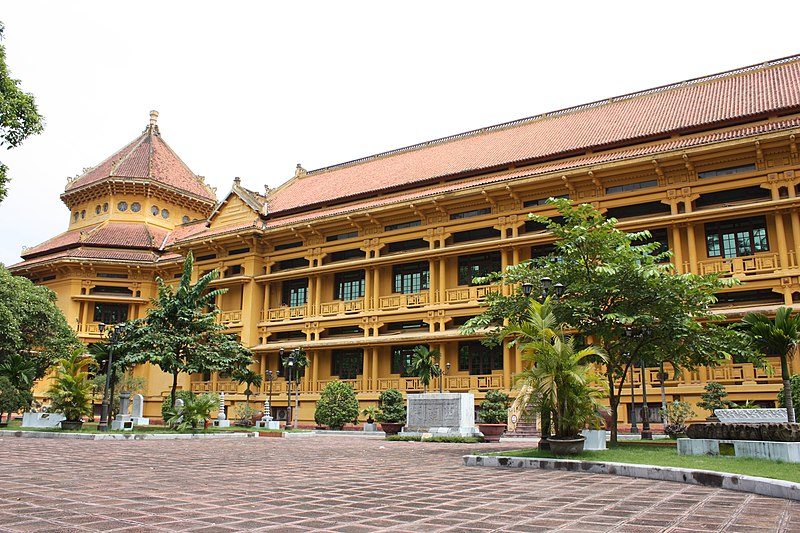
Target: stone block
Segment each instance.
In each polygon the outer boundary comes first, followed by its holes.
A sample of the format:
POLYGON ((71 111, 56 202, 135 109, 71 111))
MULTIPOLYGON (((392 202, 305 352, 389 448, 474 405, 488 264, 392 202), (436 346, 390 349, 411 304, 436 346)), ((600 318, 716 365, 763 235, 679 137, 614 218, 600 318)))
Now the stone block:
POLYGON ((719 455, 719 440, 711 439, 678 438, 678 455, 719 455))
POLYGON ((213 421, 213 426, 222 428, 231 426, 231 421, 229 420, 224 420, 218 419, 213 421))
POLYGON ((475 426, 474 395, 467 393, 426 393, 424 394, 408 394, 407 422, 403 434, 415 434, 430 433, 440 435, 467 436, 473 436, 481 434, 475 426))
POLYGON ((582 430, 581 433, 586 439, 584 443, 584 450, 595 451, 607 449, 606 442, 606 430, 582 430))
POLYGON ((22 427, 24 428, 28 427, 33 428, 55 428, 60 427, 60 422, 67 418, 61 413, 43 413, 25 412, 23 415, 22 427))

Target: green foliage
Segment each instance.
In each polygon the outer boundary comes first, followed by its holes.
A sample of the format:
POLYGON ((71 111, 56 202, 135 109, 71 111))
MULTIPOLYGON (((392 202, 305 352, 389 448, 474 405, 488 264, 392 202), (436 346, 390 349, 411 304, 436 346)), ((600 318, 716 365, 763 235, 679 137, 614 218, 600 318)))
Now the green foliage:
POLYGON ((717 382, 708 382, 704 388, 705 392, 701 394, 701 401, 697 402, 697 406, 709 411, 713 415, 715 409, 727 409, 733 407, 733 402, 724 398, 729 395, 728 393, 723 385, 717 382))
POLYGON ((442 370, 435 366, 440 356, 439 350, 430 350, 426 345, 418 345, 413 350, 411 361, 411 370, 413 374, 419 378, 423 387, 423 391, 426 392, 432 378, 440 375, 442 370))
POLYGON ((783 393, 783 404, 787 408, 788 422, 795 423, 795 413, 788 361, 790 357, 797 353, 800 342, 800 315, 792 315, 792 308, 781 307, 776 312, 774 321, 769 319, 765 314, 751 313, 745 316, 742 320, 749 328, 745 331, 757 349, 768 355, 778 355, 780 359, 784 386, 783 393))
POLYGON ((233 380, 240 384, 245 384, 247 388, 244 392, 247 400, 249 401, 249 396, 253 394, 253 392, 250 387, 255 387, 256 389, 261 386, 263 379, 262 375, 260 373, 253 370, 248 367, 238 367, 233 372, 231 376, 233 380))
POLYGON ((18 388, 7 376, 0 376, 0 423, 4 412, 8 414, 8 420, 10 423, 11 414, 20 410, 24 410, 28 409, 33 401, 33 396, 29 388, 18 388))
POLYGON ((83 416, 92 415, 92 385, 85 368, 92 364, 91 359, 85 358, 81 349, 76 349, 67 357, 60 360, 57 373, 47 394, 51 401, 51 411, 63 413, 67 421, 79 421, 83 416))
POLYGON ((401 392, 393 388, 382 391, 379 397, 379 405, 381 410, 376 419, 378 422, 387 423, 405 423, 406 419, 406 412, 405 403, 401 392))
MULTIPOLYGON (((134 376, 130 372, 120 374, 117 378, 116 391, 127 391, 132 395, 144 392, 146 384, 146 378, 134 376)), ((102 400, 105 388, 106 378, 105 374, 96 374, 91 379, 92 388, 94 397, 102 400)), ((120 402, 119 394, 115 394, 110 399, 110 412, 115 413, 119 412, 120 402)))
POLYGON ((506 424, 508 417, 508 410, 510 403, 509 395, 499 390, 491 390, 486 392, 485 399, 479 405, 479 414, 482 421, 487 424, 506 424))
MULTIPOLYGON (((795 374, 790 377, 791 388, 792 398, 800 398, 800 374, 795 374)), ((778 403, 781 407, 786 407, 786 404, 784 400, 785 395, 784 390, 780 390, 777 397, 778 403)), ((795 407, 795 416, 797 411, 795 407)))
POLYGON ((158 366, 163 371, 173 376, 171 395, 173 405, 177 387, 178 375, 182 373, 194 374, 209 371, 226 371, 247 366, 253 363, 250 351, 243 347, 235 336, 221 333, 226 328, 216 321, 219 311, 214 304, 216 298, 224 293, 227 289, 208 290, 209 283, 219 276, 216 270, 201 277, 196 284, 191 285, 194 256, 189 252, 183 266, 183 272, 178 286, 174 288, 158 277, 158 295, 152 302, 146 318, 132 322, 132 328, 128 328, 119 343, 124 354, 121 364, 128 365, 149 362, 158 366))
MULTIPOLYGON (((173 407, 174 403, 171 396, 168 396, 163 400, 161 408, 162 420, 166 422, 172 416, 174 410, 173 407)), ((180 399, 187 403, 194 400, 196 396, 192 391, 188 390, 176 390, 175 400, 180 399)))
POLYGON ((365 408, 360 413, 367 418, 367 423, 374 423, 380 413, 379 407, 374 405, 370 405, 365 408))
POLYGON ((662 416, 665 416, 669 422, 665 428, 665 431, 670 438, 674 439, 686 434, 686 421, 690 418, 694 417, 695 415, 690 403, 676 400, 667 404, 665 409, 661 410, 662 416))
POLYGON ((0 371, 14 382, 31 388, 34 380, 43 378, 50 367, 62 358, 68 357, 72 350, 82 345, 73 331, 68 325, 61 310, 56 306, 56 294, 47 287, 37 286, 26 278, 13 275, 0 264, 0 347, 0 371))
POLYGON ((314 417, 317 424, 322 425, 335 430, 341 429, 346 423, 357 423, 358 413, 358 401, 352 387, 347 383, 337 380, 327 384, 321 393, 320 398, 316 403, 315 415, 314 417))
MULTIPOLYGON (((12 78, 6 63, 5 47, 0 44, 0 146, 6 145, 9 149, 19 146, 28 136, 40 133, 43 129, 43 123, 44 119, 38 112, 33 94, 23 92, 19 87, 20 81, 12 78)), ((7 167, 0 162, 0 202, 6 197, 7 167)), ((0 21, 0 39, 2 39, 4 27, 0 21)))
POLYGON ((517 385, 520 391, 514 403, 515 409, 522 410, 530 408, 546 417, 551 416, 556 437, 574 437, 587 425, 598 423, 598 412, 604 409, 599 399, 605 395, 603 384, 588 364, 593 360, 604 360, 605 354, 594 346, 576 350, 573 338, 563 333, 563 325, 558 324, 548 297, 543 303, 530 299, 527 313, 520 322, 509 324, 502 333, 513 338, 511 343, 521 350, 523 360, 532 364, 517 375, 517 385))
POLYGON ((287 353, 283 356, 281 363, 284 368, 284 375, 288 377, 288 364, 290 356, 294 356, 295 360, 293 367, 293 379, 298 379, 305 375, 305 369, 310 366, 310 362, 304 349, 299 348, 287 353))
MULTIPOLYGON (((626 233, 616 228, 617 220, 604 218, 593 206, 586 204, 572 206, 567 199, 550 199, 550 203, 557 207, 563 223, 532 215, 532 219, 545 223, 556 238, 555 252, 544 258, 527 261, 486 277, 482 281, 502 281, 509 284, 536 283, 547 277, 566 286, 566 292, 552 307, 558 321, 594 340, 605 355, 604 368, 612 414, 612 443, 617 439, 616 426, 621 395, 633 362, 657 365, 667 360, 677 369, 716 364, 735 353, 758 364, 764 364, 749 347, 743 334, 713 323, 720 318, 712 313, 711 304, 716 301, 714 293, 736 281, 722 279, 717 275, 674 274, 672 264, 663 261, 671 254, 656 255, 659 243, 641 243, 652 235, 648 232, 626 233)), ((520 324, 528 310, 527 299, 519 289, 513 295, 504 295, 499 292, 487 296, 488 309, 461 328, 464 333, 473 333, 484 327, 493 330, 485 342, 497 344, 502 342, 503 323, 508 322, 520 324)), ((599 363, 600 357, 591 356, 586 358, 599 363)))
POLYGON ((234 419, 242 423, 239 425, 244 425, 248 426, 252 425, 252 419, 257 413, 256 409, 252 408, 248 402, 243 403, 237 403, 234 409, 233 408, 234 419))
POLYGON ((179 430, 183 430, 190 429, 194 430, 200 427, 204 427, 205 423, 210 417, 210 413, 219 406, 219 399, 217 395, 212 393, 208 393, 198 396, 194 395, 184 400, 184 406, 176 408, 170 408, 167 412, 168 418, 164 419, 168 425, 179 430))

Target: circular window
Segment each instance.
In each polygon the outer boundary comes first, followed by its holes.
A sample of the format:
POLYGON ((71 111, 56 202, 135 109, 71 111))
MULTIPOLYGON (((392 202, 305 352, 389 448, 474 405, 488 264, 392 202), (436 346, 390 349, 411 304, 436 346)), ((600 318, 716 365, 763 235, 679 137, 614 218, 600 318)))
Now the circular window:
POLYGON ((103 206, 103 212, 107 212, 108 210, 109 205, 108 203, 104 203, 103 206))
POLYGON ((73 216, 74 221, 77 221, 79 217, 79 212, 75 212, 73 216))
POLYGON ((101 206, 98 204, 96 207, 95 211, 98 216, 101 212, 101 206))
POLYGON ((159 213, 159 209, 157 206, 153 205, 152 207, 151 205, 151 211, 152 215, 157 216, 159 213))
POLYGON ((167 209, 163 209, 162 208, 161 213, 162 218, 167 219, 169 216, 169 212, 167 209))
POLYGON ((130 205, 132 213, 133 212, 139 212, 141 209, 141 204, 139 202, 135 202, 130 205))
POLYGON ((185 224, 186 224, 190 222, 190 218, 188 216, 184 216, 182 219, 182 223, 185 224))
POLYGON ((118 203, 117 209, 122 212, 126 211, 128 209, 128 205, 127 203, 123 201, 118 203))
POLYGON ((81 212, 81 219, 85 219, 86 212, 87 211, 83 210, 81 212))

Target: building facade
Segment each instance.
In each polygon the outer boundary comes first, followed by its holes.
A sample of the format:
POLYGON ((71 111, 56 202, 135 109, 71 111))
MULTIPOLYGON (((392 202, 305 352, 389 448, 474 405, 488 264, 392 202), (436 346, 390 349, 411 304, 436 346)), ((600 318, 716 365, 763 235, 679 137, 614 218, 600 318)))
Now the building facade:
MULTIPOLYGON (((473 285, 472 278, 551 251, 553 236, 526 214, 555 215, 545 199, 556 196, 594 205, 629 231, 648 230, 675 253, 672 258, 677 273, 722 272, 743 282, 719 294, 718 311, 734 322, 750 311, 770 312, 800 300, 800 159, 797 136, 800 131, 800 55, 476 130, 313 171, 297 166, 294 177, 279 188, 258 193, 244 188, 238 178, 222 201, 162 142, 154 114, 142 136, 87 173, 69 182, 62 197, 71 214, 69 231, 23 253, 23 261, 10 269, 54 289, 68 320, 86 343, 99 341, 98 323, 143 317, 157 277, 174 279, 188 250, 194 252, 197 276, 216 268, 222 276, 213 285, 229 289, 217 302, 222 323, 254 352, 258 371, 273 370, 273 415, 282 418, 286 403, 286 381, 278 360, 279 350, 305 349, 311 363, 300 379, 300 424, 313 425, 314 403, 327 382, 340 379, 352 384, 363 406, 374 404, 382 389, 421 392, 419 380, 407 374, 412 347, 423 343, 442 352, 443 390, 474 393, 479 401, 488 389, 512 389, 514 375, 522 369, 521 355, 508 347, 489 349, 459 331, 459 326, 479 312, 486 293, 514 291, 509 285, 473 285)), ((779 363, 772 361, 773 373, 736 361, 714 368, 703 368, 663 382, 665 398, 696 402, 708 380, 724 383, 733 401, 750 400, 773 406, 781 380, 779 363)), ((186 376, 180 386, 190 390, 225 392, 230 403, 244 400, 243 389, 223 373, 186 376)), ((661 405, 659 368, 635 369, 632 394, 638 410, 646 381, 651 408, 661 405)), ((147 378, 148 415, 156 416, 169 378, 150 367, 134 370, 147 378)), ((620 415, 625 422, 631 413, 631 389, 627 386, 620 415)), ((262 401, 271 387, 266 380, 257 397, 262 401)), ((791 371, 800 373, 800 361, 794 360, 791 371)))

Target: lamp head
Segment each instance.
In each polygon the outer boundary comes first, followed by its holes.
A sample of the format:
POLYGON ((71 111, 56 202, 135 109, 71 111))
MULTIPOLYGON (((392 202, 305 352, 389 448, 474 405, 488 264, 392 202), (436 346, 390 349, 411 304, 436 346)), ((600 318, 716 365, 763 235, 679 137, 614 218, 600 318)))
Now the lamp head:
POLYGON ((565 286, 561 283, 559 282, 554 285, 554 291, 557 297, 559 298, 563 295, 565 290, 565 286))
POLYGON ((552 279, 546 276, 540 279, 540 283, 545 294, 547 294, 549 291, 552 285, 552 279))
POLYGON ((98 330, 101 334, 102 333, 105 331, 106 325, 105 323, 101 322, 98 325, 98 330))
POLYGON ((528 297, 532 294, 533 290, 534 287, 532 283, 528 282, 524 282, 521 286, 523 295, 527 297, 528 297))
POLYGON ((279 350, 279 356, 282 358, 284 356, 285 350, 282 346, 279 350))
POLYGON ((445 365, 446 370, 449 370, 451 366, 451 363, 449 362, 448 361, 445 365))

